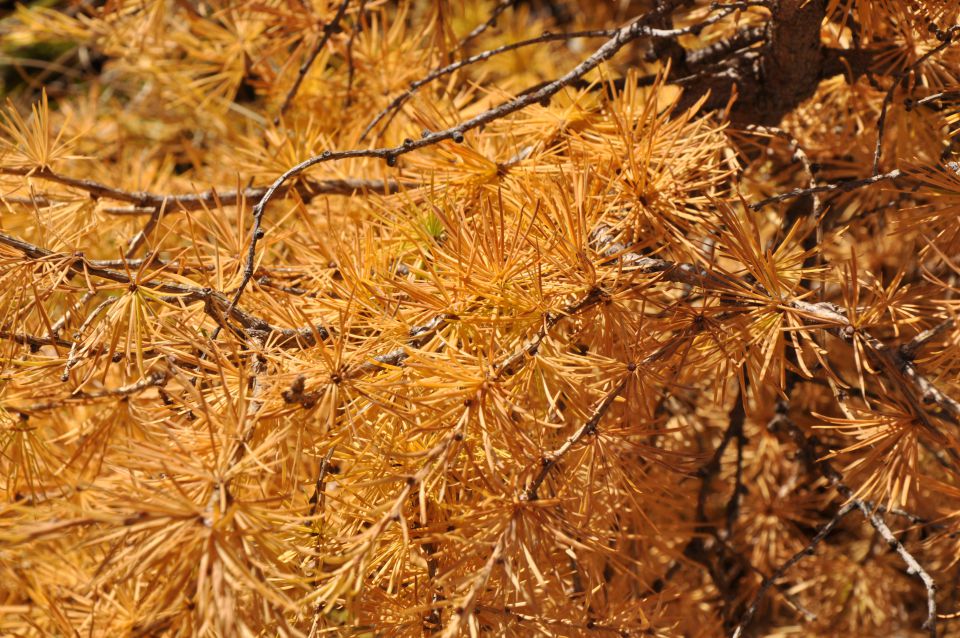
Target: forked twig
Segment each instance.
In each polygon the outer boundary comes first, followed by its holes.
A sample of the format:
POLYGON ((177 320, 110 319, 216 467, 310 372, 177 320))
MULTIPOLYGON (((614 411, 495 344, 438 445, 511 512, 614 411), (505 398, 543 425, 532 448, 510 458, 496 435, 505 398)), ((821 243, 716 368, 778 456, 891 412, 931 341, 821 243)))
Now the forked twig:
POLYGON ((815 548, 840 521, 838 521, 855 508, 860 512, 889 547, 895 551, 907 567, 907 573, 918 578, 926 590, 927 616, 923 626, 932 638, 937 637, 936 584, 934 580, 889 528, 879 515, 879 508, 856 496, 853 490, 842 481, 843 477, 827 459, 819 458, 814 441, 807 437, 800 427, 787 417, 785 409, 779 409, 767 428, 774 429, 783 425, 801 451, 802 457, 816 468, 846 500, 840 511, 811 541, 806 548, 792 557, 767 580, 756 593, 733 634, 732 638, 739 638, 755 613, 763 596, 773 582, 805 556, 812 555, 815 548))

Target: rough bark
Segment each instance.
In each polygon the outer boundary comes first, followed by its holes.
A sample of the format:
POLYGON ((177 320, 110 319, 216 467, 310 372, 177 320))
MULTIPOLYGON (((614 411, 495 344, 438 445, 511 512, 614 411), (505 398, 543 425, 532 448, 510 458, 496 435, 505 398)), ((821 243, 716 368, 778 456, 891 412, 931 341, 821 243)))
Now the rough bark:
POLYGON ((824 76, 826 57, 820 41, 821 26, 825 15, 825 0, 777 0, 771 6, 772 15, 768 23, 766 42, 760 49, 747 49, 732 58, 720 59, 716 65, 703 68, 688 76, 677 80, 686 90, 682 108, 691 105, 709 90, 710 97, 703 108, 710 109, 724 108, 736 92, 737 99, 732 108, 731 120, 744 124, 777 125, 784 115, 813 94, 819 82, 824 76))

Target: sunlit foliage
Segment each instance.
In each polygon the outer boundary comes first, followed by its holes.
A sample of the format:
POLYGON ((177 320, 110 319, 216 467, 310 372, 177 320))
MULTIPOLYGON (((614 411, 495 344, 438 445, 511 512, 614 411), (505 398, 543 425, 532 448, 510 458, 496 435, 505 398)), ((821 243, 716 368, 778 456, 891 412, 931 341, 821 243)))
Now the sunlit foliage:
POLYGON ((774 0, 770 2, 293 0, 119 2, 22 5, 0 20, 6 103, 0 115, 0 634, 48 636, 503 636, 946 635, 955 625, 960 489, 960 330, 955 320, 960 292, 960 158, 954 143, 960 128, 960 10, 934 0, 774 0), (783 116, 760 122, 748 101, 769 99, 741 85, 725 96, 716 70, 758 68, 778 45, 775 24, 817 6, 824 70, 806 97, 766 104, 783 116), (583 72, 566 75, 612 41, 618 46, 583 72), (266 188, 291 167, 312 157, 313 164, 266 188))

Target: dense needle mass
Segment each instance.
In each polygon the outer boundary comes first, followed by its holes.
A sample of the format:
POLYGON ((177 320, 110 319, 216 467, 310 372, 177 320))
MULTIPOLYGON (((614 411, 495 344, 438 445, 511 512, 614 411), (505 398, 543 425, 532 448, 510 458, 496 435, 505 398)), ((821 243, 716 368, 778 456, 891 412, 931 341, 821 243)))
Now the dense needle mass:
POLYGON ((32 3, 0 19, 5 104, 0 122, 0 633, 14 635, 165 636, 665 636, 952 635, 958 617, 960 478, 960 328, 956 321, 959 254, 960 7, 931 0, 594 1, 578 0, 150 2, 32 3))

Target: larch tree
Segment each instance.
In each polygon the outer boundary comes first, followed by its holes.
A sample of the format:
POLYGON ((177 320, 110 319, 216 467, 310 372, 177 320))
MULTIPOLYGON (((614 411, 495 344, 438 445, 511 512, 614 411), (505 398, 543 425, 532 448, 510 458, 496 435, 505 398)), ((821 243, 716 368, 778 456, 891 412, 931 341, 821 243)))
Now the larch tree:
POLYGON ((0 634, 13 636, 960 636, 960 341, 960 44, 960 3, 937 0, 78 0, 20 5, 0 18, 5 106, 0 117, 0 634))

